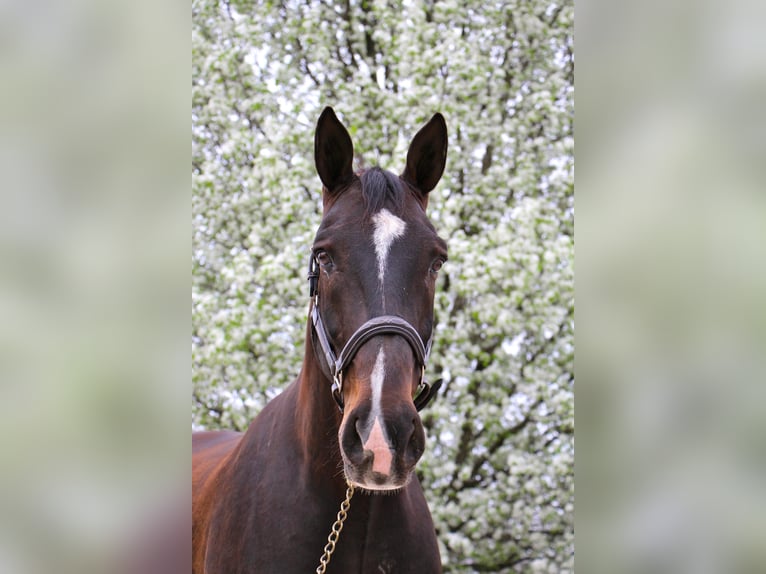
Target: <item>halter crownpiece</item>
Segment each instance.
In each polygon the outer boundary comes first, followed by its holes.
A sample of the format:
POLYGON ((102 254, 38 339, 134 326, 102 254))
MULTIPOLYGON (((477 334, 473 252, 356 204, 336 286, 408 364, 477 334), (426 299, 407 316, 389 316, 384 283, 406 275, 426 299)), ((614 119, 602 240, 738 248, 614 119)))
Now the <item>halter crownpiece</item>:
POLYGON ((308 277, 312 302, 311 316, 313 327, 322 350, 329 374, 333 381, 331 388, 332 395, 342 413, 344 407, 342 393, 343 374, 362 345, 373 337, 386 334, 403 336, 412 349, 418 362, 422 367, 419 385, 413 400, 416 408, 419 411, 426 407, 441 385, 441 379, 432 384, 425 381, 424 374, 431 348, 432 336, 425 345, 416 329, 403 318, 392 315, 381 315, 368 320, 354 332, 336 357, 320 314, 318 304, 318 289, 319 265, 312 251, 310 256, 308 277))

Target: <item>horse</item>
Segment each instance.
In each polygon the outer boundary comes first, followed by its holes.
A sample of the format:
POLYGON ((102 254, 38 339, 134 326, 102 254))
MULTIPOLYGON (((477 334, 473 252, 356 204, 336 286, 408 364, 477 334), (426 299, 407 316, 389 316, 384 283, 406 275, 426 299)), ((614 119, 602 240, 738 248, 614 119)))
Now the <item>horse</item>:
POLYGON ((438 272, 447 259, 447 247, 426 216, 429 195, 443 175, 447 153, 447 126, 442 114, 436 113, 410 141, 404 170, 399 176, 375 166, 354 173, 352 138, 331 107, 325 108, 317 121, 314 145, 315 166, 322 184, 322 219, 309 254, 309 309, 302 366, 298 378, 261 410, 244 434, 226 431, 192 433, 192 537, 194 574, 287 574, 303 572, 429 574, 442 572, 435 527, 414 467, 425 451, 425 433, 418 411, 426 406, 439 388, 423 380, 434 328, 434 297, 438 272))

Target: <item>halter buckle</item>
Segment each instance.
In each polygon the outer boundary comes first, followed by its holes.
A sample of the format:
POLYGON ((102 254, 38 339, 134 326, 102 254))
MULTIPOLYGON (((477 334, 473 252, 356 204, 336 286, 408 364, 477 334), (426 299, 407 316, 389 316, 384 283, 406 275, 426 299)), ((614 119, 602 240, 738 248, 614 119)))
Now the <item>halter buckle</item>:
POLYGON ((420 411, 425 408, 436 395, 442 383, 442 379, 439 379, 431 385, 423 379, 420 384, 413 399, 414 405, 417 411, 420 411))
POLYGON ((309 257, 307 278, 309 281, 309 286, 310 298, 318 298, 318 292, 319 266, 313 252, 311 252, 309 257))

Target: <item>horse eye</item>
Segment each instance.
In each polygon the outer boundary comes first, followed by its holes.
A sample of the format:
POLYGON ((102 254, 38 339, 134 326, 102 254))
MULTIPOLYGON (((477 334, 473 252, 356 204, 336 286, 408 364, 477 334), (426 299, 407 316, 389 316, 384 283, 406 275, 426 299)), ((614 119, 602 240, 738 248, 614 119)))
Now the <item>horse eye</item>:
POLYGON ((320 266, 324 267, 328 265, 332 264, 332 260, 328 253, 324 250, 320 250, 315 253, 316 259, 320 266))
POLYGON ((438 272, 442 267, 444 263, 445 262, 441 259, 436 259, 432 264, 430 269, 432 273, 438 273, 438 272))

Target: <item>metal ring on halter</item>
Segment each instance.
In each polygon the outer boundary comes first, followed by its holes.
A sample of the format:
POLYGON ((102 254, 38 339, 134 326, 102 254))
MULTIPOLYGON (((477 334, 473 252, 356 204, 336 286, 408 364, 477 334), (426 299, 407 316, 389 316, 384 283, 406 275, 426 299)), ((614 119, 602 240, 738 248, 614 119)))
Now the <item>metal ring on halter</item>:
POLYGON ((344 404, 342 392, 342 384, 343 372, 341 371, 335 374, 331 388, 332 395, 335 401, 338 405, 342 413, 344 404))

